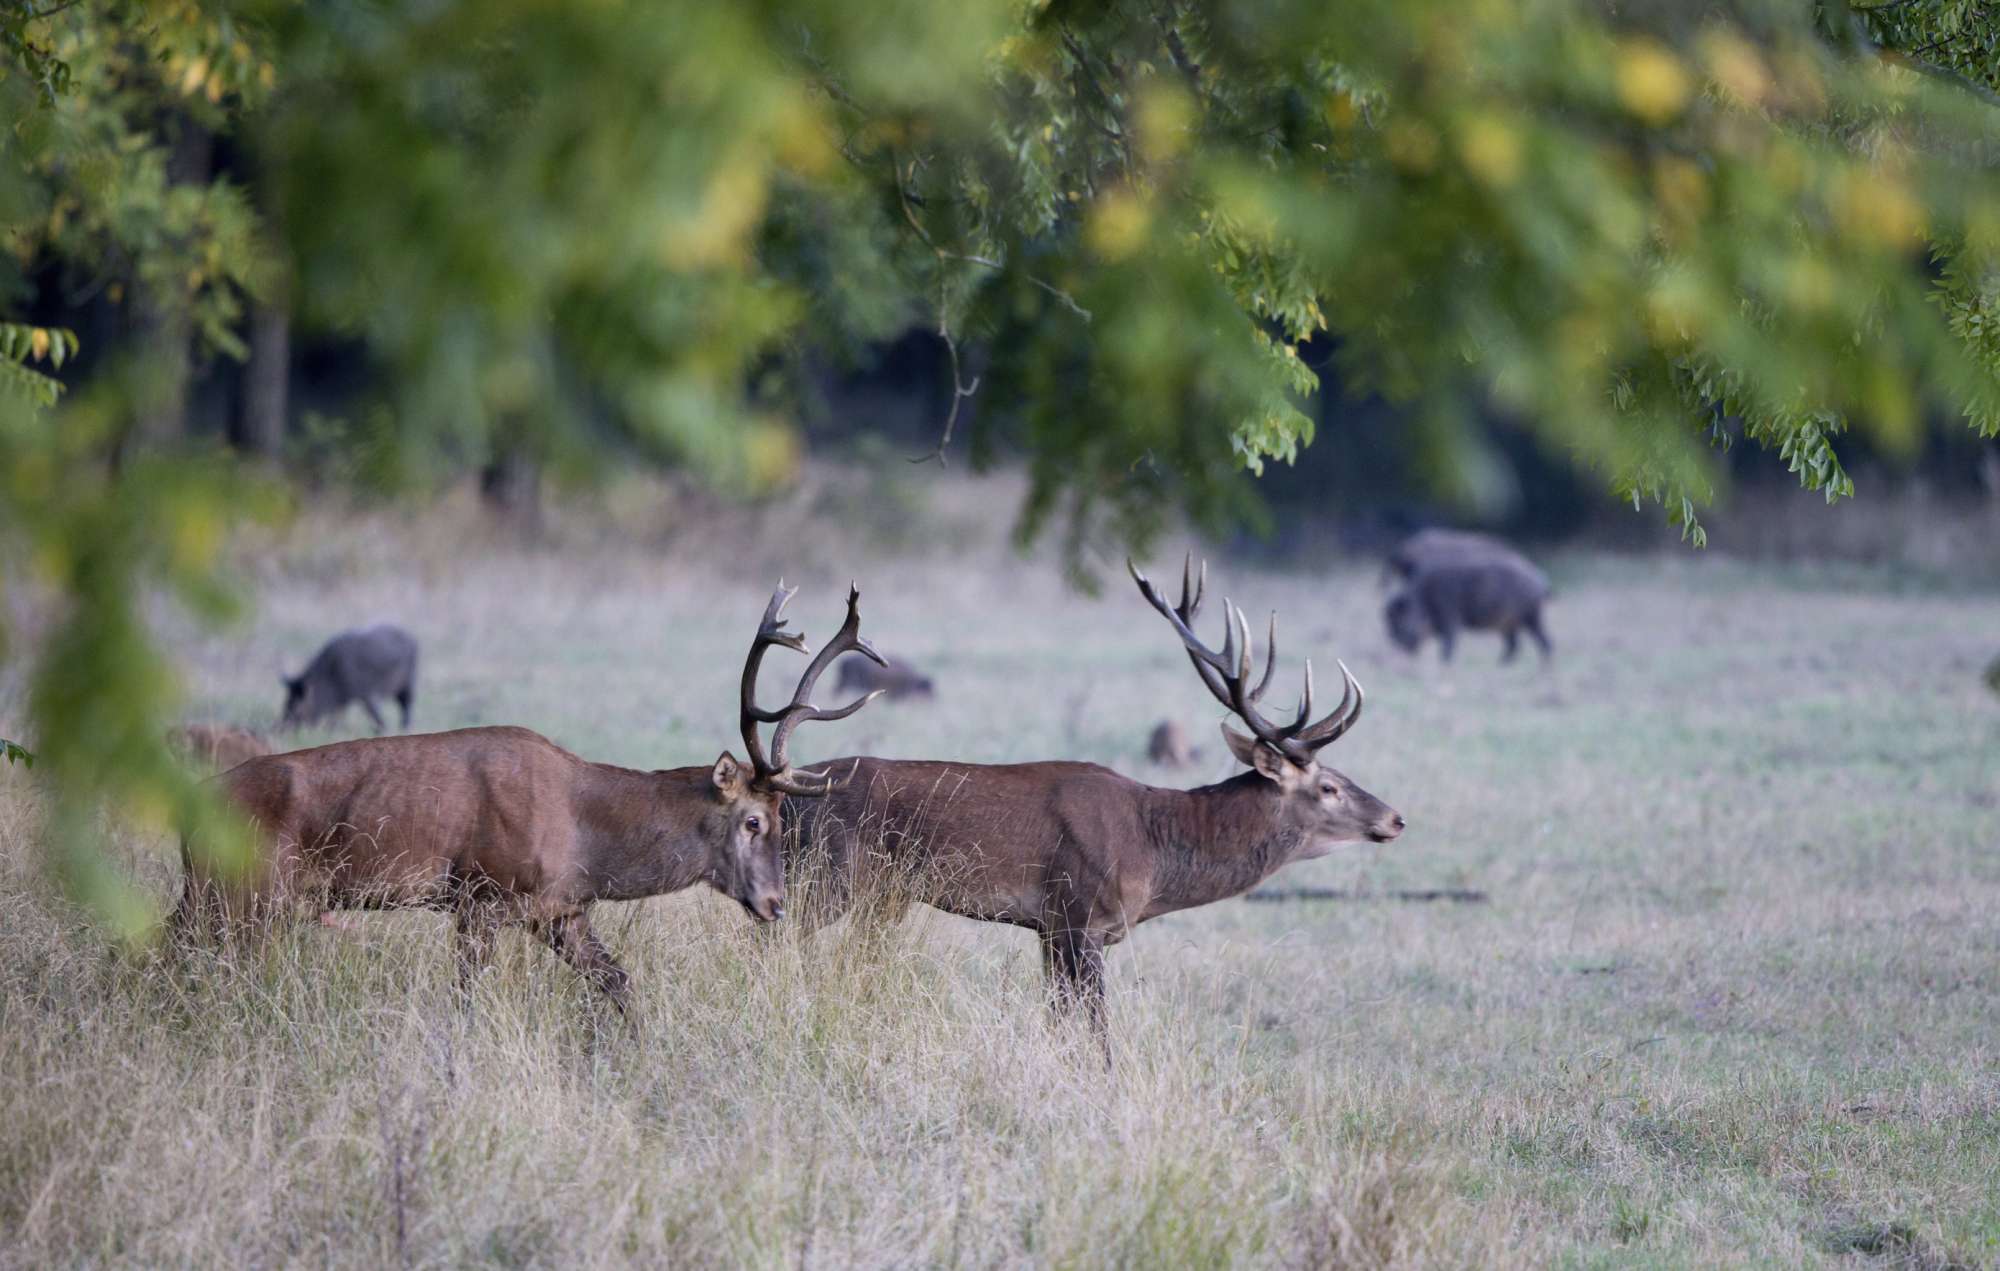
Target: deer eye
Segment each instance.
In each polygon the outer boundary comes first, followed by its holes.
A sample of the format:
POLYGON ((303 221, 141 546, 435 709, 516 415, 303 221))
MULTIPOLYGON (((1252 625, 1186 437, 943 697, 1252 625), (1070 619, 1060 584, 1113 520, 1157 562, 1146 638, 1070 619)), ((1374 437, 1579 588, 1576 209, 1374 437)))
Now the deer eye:
POLYGON ((745 823, 745 827, 748 832, 755 835, 761 831, 762 825, 760 818, 753 816, 746 819, 745 823))
POLYGON ((1326 795, 1332 795, 1337 794, 1337 790, 1335 786, 1331 784, 1323 784, 1321 788, 1322 793, 1326 795))

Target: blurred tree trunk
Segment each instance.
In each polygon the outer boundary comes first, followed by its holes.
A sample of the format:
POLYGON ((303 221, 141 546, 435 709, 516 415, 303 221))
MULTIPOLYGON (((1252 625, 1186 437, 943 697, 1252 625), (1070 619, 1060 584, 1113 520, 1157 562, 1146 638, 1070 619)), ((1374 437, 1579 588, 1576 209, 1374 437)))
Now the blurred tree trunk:
MULTIPOLYGON (((141 443, 172 444, 185 439, 188 431, 187 411, 191 364, 192 329, 188 288, 179 277, 138 284, 141 369, 135 387, 136 426, 141 443)), ((171 134, 171 148, 166 167, 167 186, 206 185, 213 173, 213 143, 209 132, 184 114, 176 114, 166 122, 171 134)))
POLYGON ((529 532, 537 530, 540 524, 540 465, 527 449, 516 447, 501 451, 480 473, 480 492, 486 504, 503 519, 529 532))
POLYGON ((273 460, 281 457, 287 421, 290 359, 289 330, 289 287, 278 283, 270 296, 254 305, 251 316, 250 350, 244 378, 240 446, 245 453, 273 460))

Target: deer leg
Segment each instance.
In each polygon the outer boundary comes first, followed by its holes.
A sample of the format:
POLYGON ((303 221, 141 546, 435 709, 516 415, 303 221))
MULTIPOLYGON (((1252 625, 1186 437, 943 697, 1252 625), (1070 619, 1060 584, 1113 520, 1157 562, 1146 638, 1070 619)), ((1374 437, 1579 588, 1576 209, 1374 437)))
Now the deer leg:
POLYGON ((575 968, 580 975, 605 993, 622 1014, 629 1017, 628 1006, 630 997, 629 976, 593 931, 586 911, 553 919, 541 927, 541 933, 554 952, 575 968))
POLYGON ((1503 648, 1500 661, 1503 665, 1510 663, 1515 658, 1518 648, 1518 629, 1512 625, 1503 629, 1503 648))
POLYGON ((378 735, 384 732, 386 725, 372 698, 366 695, 358 699, 371 720, 378 735))
POLYGON ((187 860, 187 850, 183 848, 184 871, 183 888, 177 903, 169 916, 167 926, 170 939, 178 945, 199 936, 204 908, 200 894, 203 884, 197 881, 187 860))
POLYGON ((405 733, 409 730, 414 697, 413 686, 407 684, 395 694, 395 699, 400 707, 401 715, 401 728, 405 733))
POLYGON ((1084 1012, 1092 1031, 1106 1047, 1107 1063, 1109 1058, 1103 967, 1103 936, 1099 933, 1081 928, 1062 928, 1042 933, 1043 950, 1051 1008, 1059 1017, 1072 1018, 1080 1010, 1084 1012))
POLYGON ((461 992, 469 994, 477 978, 490 963, 501 922, 500 915, 493 905, 473 904, 459 909, 457 917, 456 944, 458 959, 458 981, 461 992))

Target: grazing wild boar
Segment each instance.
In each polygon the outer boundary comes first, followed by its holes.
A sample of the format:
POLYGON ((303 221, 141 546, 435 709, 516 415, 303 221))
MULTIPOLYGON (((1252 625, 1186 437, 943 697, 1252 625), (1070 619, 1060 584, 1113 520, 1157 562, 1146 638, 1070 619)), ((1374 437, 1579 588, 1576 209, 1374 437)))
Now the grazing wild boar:
POLYGON ((1545 663, 1552 649, 1541 623, 1541 604, 1550 592, 1546 578, 1532 564, 1501 559, 1446 558, 1421 564, 1386 604, 1384 617, 1391 639, 1407 652, 1415 652, 1428 635, 1438 637, 1442 661, 1450 661, 1459 630, 1495 630, 1503 637, 1503 664, 1516 655, 1518 633, 1524 629, 1536 641, 1545 663))
POLYGON ((180 726, 168 731, 168 743, 195 766, 213 772, 225 771, 249 759, 271 754, 273 748, 262 736, 232 725, 208 723, 180 726))
POLYGON ((839 665, 837 692, 882 692, 891 700, 913 697, 930 698, 934 696, 933 680, 898 658, 888 658, 885 665, 878 665, 859 655, 852 655, 843 659, 839 665))
POLYGON ((409 728, 413 700, 418 646, 411 633, 388 623, 341 633, 328 642, 296 678, 283 678, 288 695, 279 727, 292 730, 341 714, 350 703, 360 701, 379 733, 385 725, 373 699, 391 695, 401 707, 401 728, 409 728))
POLYGON ((1194 762, 1198 753, 1191 745, 1185 729, 1174 719, 1161 720, 1151 733, 1147 751, 1149 759, 1156 765, 1169 768, 1183 768, 1194 762))
POLYGON ((1499 538, 1478 532, 1431 528, 1420 531, 1401 542, 1390 554, 1385 563, 1385 575, 1397 580, 1408 580, 1425 564, 1459 561, 1497 560, 1514 564, 1533 571, 1534 566, 1511 545, 1499 538))

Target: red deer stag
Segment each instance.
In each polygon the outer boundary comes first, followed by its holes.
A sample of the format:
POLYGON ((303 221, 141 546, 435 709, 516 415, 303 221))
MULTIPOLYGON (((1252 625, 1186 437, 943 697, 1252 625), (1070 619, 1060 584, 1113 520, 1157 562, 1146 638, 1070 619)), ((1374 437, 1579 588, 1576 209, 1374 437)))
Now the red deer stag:
POLYGON ((469 981, 484 963, 501 926, 525 925, 624 1010, 629 977, 590 928, 589 909, 595 901, 640 899, 706 882, 765 923, 784 915, 778 824, 783 796, 821 797, 844 783, 824 772, 793 772, 786 759, 788 737, 801 721, 845 719, 875 695, 829 711, 808 701, 819 676, 843 652, 875 653, 859 635, 858 589, 850 589, 845 624, 808 666, 789 705, 765 711, 754 700, 764 650, 774 644, 809 653, 803 634, 784 632, 780 615, 793 593, 779 584, 747 656, 741 684, 740 729, 750 757, 747 768, 725 750, 713 766, 643 772, 583 761, 530 730, 505 726, 352 741, 246 761, 218 779, 227 798, 253 821, 254 860, 248 871, 228 871, 185 843, 186 884, 173 924, 180 931, 258 922, 304 905, 339 908, 428 907, 455 913, 462 980, 469 981), (761 723, 774 724, 768 760, 758 731, 761 723))
POLYGON ((1203 682, 1252 732, 1247 738, 1224 725, 1225 742, 1251 772, 1193 791, 1154 788, 1094 764, 1060 761, 998 765, 860 758, 834 761, 854 778, 813 806, 788 809, 787 864, 796 871, 819 870, 820 891, 804 916, 811 923, 834 922, 852 905, 862 869, 878 865, 906 884, 911 897, 960 916, 1023 926, 1040 934, 1053 1005, 1061 1012, 1082 1008, 1101 1035, 1104 1026, 1102 952, 1149 918, 1239 895, 1288 864, 1325 855, 1346 842, 1394 840, 1405 826, 1400 814, 1338 772, 1316 762, 1315 753, 1350 729, 1362 713, 1362 690, 1343 665, 1343 700, 1329 716, 1312 723, 1312 679, 1307 664, 1304 703, 1295 722, 1274 726, 1257 709, 1275 666, 1275 615, 1265 674, 1254 688, 1245 687, 1253 665, 1247 620, 1225 600, 1228 637, 1220 654, 1203 645, 1191 630, 1205 590, 1205 570, 1190 599, 1191 559, 1179 607, 1171 609, 1135 567, 1132 572, 1143 595, 1173 624, 1203 682))

